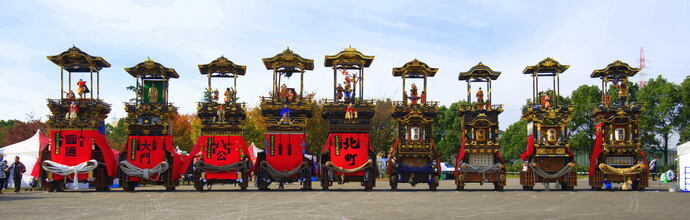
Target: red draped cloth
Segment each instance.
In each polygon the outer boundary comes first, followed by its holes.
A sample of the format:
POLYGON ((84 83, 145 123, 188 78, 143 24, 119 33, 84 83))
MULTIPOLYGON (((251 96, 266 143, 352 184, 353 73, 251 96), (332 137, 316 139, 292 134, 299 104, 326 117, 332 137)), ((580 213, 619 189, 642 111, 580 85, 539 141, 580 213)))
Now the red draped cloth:
POLYGON ((527 138, 527 142, 526 151, 521 154, 520 156, 521 160, 526 161, 527 161, 529 157, 533 155, 535 150, 534 147, 534 137, 533 135, 529 135, 527 138))
POLYGON ((602 123, 598 123, 596 126, 596 135, 595 142, 590 159, 590 166, 588 172, 588 176, 593 176, 596 168, 597 160, 598 157, 602 151, 601 147, 603 143, 603 140, 602 123))
MULTIPOLYGON (((192 150, 188 160, 191 162, 195 156, 201 153, 201 159, 206 163, 216 166, 229 165, 240 161, 243 155, 247 156, 248 154, 246 143, 242 136, 201 136, 197 138, 197 143, 192 150)), ((206 172, 206 179, 237 179, 239 175, 235 172, 206 172)))
MULTIPOLYGON (((373 150, 369 142, 368 133, 330 133, 322 152, 329 151, 330 160, 333 165, 346 169, 351 169, 359 167, 368 162, 368 153, 373 150)), ((364 171, 358 171, 360 172, 349 173, 344 175, 362 176, 364 175, 364 171)), ((336 175, 342 175, 339 171, 336 175)))
POLYGON ((276 170, 281 172, 290 171, 298 167, 303 161, 305 149, 305 135, 302 133, 272 133, 265 135, 267 145, 264 150, 266 157, 266 162, 276 170))
MULTIPOLYGON (((50 160, 67 166, 75 166, 92 159, 92 142, 102 152, 108 176, 115 177, 117 168, 117 163, 115 157, 107 143, 105 136, 97 130, 52 130, 50 134, 52 139, 48 139, 44 137, 40 140, 41 144, 41 151, 49 145, 53 147, 50 148, 51 157, 50 160)), ((40 157, 32 171, 32 176, 38 177, 40 174, 41 166, 40 161, 45 159, 40 157)), ((64 176, 54 174, 53 180, 64 180, 64 176)), ((79 174, 78 179, 87 179, 89 174, 79 174)), ((74 174, 70 174, 70 178, 73 178, 74 174)), ((38 157, 42 156, 40 152, 38 157)))
POLYGON ((458 169, 460 165, 460 162, 463 160, 466 153, 465 150, 465 145, 466 141, 464 135, 463 135, 461 139, 461 147, 458 153, 455 165, 455 169, 454 172, 456 177, 458 174, 458 169))

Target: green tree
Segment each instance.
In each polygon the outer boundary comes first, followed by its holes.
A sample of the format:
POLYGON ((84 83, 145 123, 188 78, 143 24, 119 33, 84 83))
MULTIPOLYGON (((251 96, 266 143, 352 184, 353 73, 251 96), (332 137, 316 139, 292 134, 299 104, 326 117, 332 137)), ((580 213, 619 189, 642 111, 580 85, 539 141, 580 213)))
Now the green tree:
POLYGON ((460 138, 461 134, 461 128, 462 118, 457 115, 460 105, 464 103, 464 101, 460 101, 451 104, 449 107, 443 106, 439 107, 437 117, 434 121, 433 128, 433 136, 436 148, 438 150, 442 160, 447 161, 454 161, 460 148, 461 142, 460 138))
POLYGON ((679 144, 684 143, 690 141, 690 76, 686 76, 685 80, 681 83, 679 87, 680 101, 680 108, 679 113, 674 120, 677 128, 676 129, 680 135, 679 144))
POLYGON ((121 151, 123 150, 127 139, 127 133, 126 129, 127 127, 126 118, 121 118, 114 123, 106 124, 105 132, 109 147, 116 150, 121 151))
POLYGON ((569 125, 570 133, 574 134, 571 138, 569 142, 570 147, 573 151, 581 153, 587 152, 589 154, 594 143, 595 129, 595 122, 592 114, 595 107, 600 103, 601 97, 601 91, 597 86, 583 85, 572 92, 570 99, 572 102, 573 112, 572 114, 573 118, 569 125))
POLYGON ((656 79, 649 80, 645 86, 640 89, 637 97, 638 101, 642 103, 645 108, 645 110, 641 117, 640 125, 642 137, 643 145, 647 144, 648 149, 655 152, 663 152, 664 160, 664 164, 668 164, 668 142, 673 130, 675 121, 680 109, 679 104, 680 97, 679 93, 678 86, 668 81, 659 75, 656 79), (661 139, 659 141, 657 137, 661 139))
POLYGON ((328 135, 328 122, 322 117, 323 109, 323 103, 319 102, 313 102, 312 107, 312 111, 313 117, 309 118, 306 123, 306 130, 307 134, 306 139, 308 150, 309 153, 313 155, 319 155, 324 146, 326 140, 328 135))
POLYGON ((265 117, 261 113, 260 107, 250 108, 247 112, 247 118, 242 122, 243 136, 246 142, 247 146, 249 146, 253 143, 259 148, 264 149, 264 145, 265 139, 264 135, 266 131, 264 125, 265 117))
POLYGON ((375 114, 371 121, 371 129, 369 133, 370 143, 376 153, 387 158, 391 148, 394 144, 397 136, 397 123, 392 116, 393 104, 389 98, 385 100, 376 100, 375 114))
POLYGON ((527 139, 527 122, 521 119, 508 127, 501 137, 500 142, 503 160, 508 164, 513 161, 519 158, 520 153, 524 151, 526 147, 527 139))
POLYGON ((14 120, 10 120, 4 121, 6 120, 0 120, 0 147, 6 146, 7 144, 8 137, 9 133, 9 131, 12 127, 16 121, 14 120))

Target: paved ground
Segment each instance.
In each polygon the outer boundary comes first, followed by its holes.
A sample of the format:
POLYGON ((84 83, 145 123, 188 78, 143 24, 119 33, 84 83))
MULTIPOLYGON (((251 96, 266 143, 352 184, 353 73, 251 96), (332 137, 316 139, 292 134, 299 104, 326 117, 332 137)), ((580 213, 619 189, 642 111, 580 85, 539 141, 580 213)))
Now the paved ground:
POLYGON ((112 192, 99 193, 88 191, 53 193, 38 191, 16 193, 5 191, 0 197, 0 217, 9 216, 13 219, 140 219, 251 219, 431 219, 471 218, 492 219, 652 219, 664 217, 670 219, 688 219, 690 215, 690 193, 668 193, 668 186, 655 183, 646 192, 588 191, 586 179, 581 179, 575 192, 541 191, 542 187, 536 187, 537 191, 528 192, 522 191, 517 179, 511 178, 505 192, 490 192, 490 186, 469 185, 467 189, 473 191, 457 192, 452 181, 442 181, 439 191, 429 192, 426 185, 418 185, 415 189, 408 184, 400 186, 400 190, 396 192, 390 191, 386 181, 378 181, 374 192, 363 192, 357 183, 334 186, 331 192, 316 190, 309 192, 300 192, 297 185, 288 185, 284 191, 275 190, 264 192, 254 191, 241 192, 231 185, 213 187, 213 191, 200 193, 192 190, 191 186, 181 186, 177 192, 164 192, 161 187, 144 187, 133 193, 126 193, 116 189, 112 192))

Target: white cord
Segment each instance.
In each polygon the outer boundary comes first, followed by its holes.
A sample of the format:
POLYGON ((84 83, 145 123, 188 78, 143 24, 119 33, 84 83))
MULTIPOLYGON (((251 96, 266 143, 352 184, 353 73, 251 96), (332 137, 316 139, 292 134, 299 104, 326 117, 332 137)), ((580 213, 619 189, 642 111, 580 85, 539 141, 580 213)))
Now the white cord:
POLYGON ((162 162, 152 168, 148 169, 142 169, 132 164, 125 160, 120 162, 120 166, 121 170, 129 176, 132 176, 142 178, 145 180, 149 180, 152 173, 153 174, 157 174, 160 176, 161 173, 165 172, 169 168, 169 164, 165 161, 162 162))
POLYGON ((71 174, 74 174, 73 183, 73 188, 78 190, 78 174, 82 174, 94 170, 98 165, 98 161, 94 160, 90 160, 79 164, 75 166, 69 166, 65 165, 49 160, 44 160, 42 166, 42 168, 48 172, 58 174, 67 177, 71 174))

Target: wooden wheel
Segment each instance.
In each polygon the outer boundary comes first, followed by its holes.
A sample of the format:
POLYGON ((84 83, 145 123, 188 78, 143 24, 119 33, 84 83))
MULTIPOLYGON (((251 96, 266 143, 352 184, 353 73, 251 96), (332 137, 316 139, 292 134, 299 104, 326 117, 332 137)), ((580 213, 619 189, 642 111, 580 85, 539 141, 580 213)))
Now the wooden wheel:
POLYGON ((312 186, 311 171, 311 167, 309 167, 307 168, 302 170, 301 175, 301 176, 304 180, 302 184, 302 186, 301 190, 309 191, 312 190, 312 186))
POLYGON ((499 183, 500 182, 496 182, 495 181, 494 186, 495 191, 499 191, 500 192, 504 191, 504 186, 499 183))
POLYGON ((238 185, 240 185, 240 190, 242 191, 246 191, 248 187, 249 183, 249 172, 247 168, 243 169, 241 173, 242 177, 241 178, 242 182, 238 185))
POLYGON ((392 171, 389 177, 389 181, 391 188, 392 191, 396 191, 398 187, 398 178, 396 173, 392 171))
POLYGON ((374 173, 373 169, 369 168, 367 169, 366 169, 364 174, 366 180, 364 184, 365 184, 365 191, 373 191, 373 187, 375 179, 374 173))

